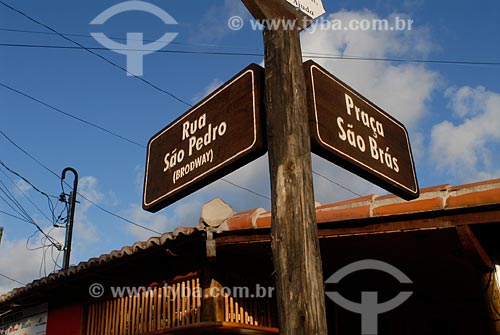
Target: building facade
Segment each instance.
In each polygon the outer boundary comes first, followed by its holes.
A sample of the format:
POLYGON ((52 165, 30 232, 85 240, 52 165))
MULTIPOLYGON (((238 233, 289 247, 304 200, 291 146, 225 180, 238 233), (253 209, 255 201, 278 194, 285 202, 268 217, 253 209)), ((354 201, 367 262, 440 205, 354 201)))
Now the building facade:
MULTIPOLYGON (((500 310, 499 289, 496 263, 500 256, 500 179, 455 187, 444 185, 424 189, 418 199, 406 202, 394 196, 368 196, 316 208, 325 284, 328 327, 331 334, 360 334, 375 330, 378 334, 500 334, 500 310), (394 301, 404 291, 406 299, 387 307, 383 303, 394 301), (368 303, 372 304, 371 314, 358 310, 368 303)), ((274 272, 270 244, 271 214, 261 208, 233 214, 232 208, 218 198, 202 206, 199 225, 195 228, 182 228, 89 260, 26 285, 0 297, 0 334, 18 334, 77 335, 216 334, 279 334, 273 279, 274 272)))

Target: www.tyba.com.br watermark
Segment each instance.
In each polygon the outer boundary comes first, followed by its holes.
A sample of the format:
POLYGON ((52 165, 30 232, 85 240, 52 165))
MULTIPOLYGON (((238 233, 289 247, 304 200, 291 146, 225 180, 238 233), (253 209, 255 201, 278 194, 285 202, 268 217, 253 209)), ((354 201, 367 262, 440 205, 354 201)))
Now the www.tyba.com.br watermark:
POLYGON ((265 286, 257 284, 253 287, 244 286, 222 287, 211 287, 204 289, 201 287, 194 287, 175 285, 165 285, 160 287, 130 286, 110 286, 108 289, 103 285, 99 283, 94 283, 89 286, 88 291, 90 296, 97 299, 109 294, 114 299, 118 298, 131 297, 142 295, 151 295, 158 294, 160 289, 169 299, 173 301, 177 299, 188 298, 228 297, 239 298, 272 298, 276 289, 271 286, 265 286))
MULTIPOLYGON (((302 19, 306 22, 299 22, 295 20, 284 19, 258 20, 251 19, 248 21, 250 29, 256 31, 263 31, 264 29, 273 30, 302 30, 304 26, 309 26, 306 31, 312 33, 319 31, 383 31, 387 32, 396 31, 412 31, 414 20, 400 17, 395 17, 391 19, 352 19, 348 20, 332 19, 322 17, 309 24, 311 19, 307 18, 302 19)), ((232 30, 238 31, 244 28, 246 24, 245 20, 239 16, 233 16, 228 19, 228 27, 232 30)))

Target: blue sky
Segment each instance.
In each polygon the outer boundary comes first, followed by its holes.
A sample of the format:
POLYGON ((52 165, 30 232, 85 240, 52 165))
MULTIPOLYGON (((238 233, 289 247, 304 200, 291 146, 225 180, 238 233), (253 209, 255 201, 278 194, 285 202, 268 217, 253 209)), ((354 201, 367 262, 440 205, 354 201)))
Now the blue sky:
MULTIPOLYGON (((500 177, 500 66, 404 62, 315 59, 322 65, 405 124, 410 132, 420 186, 464 183, 500 177)), ((238 211, 259 207, 270 209, 266 156, 228 176, 227 180, 263 195, 258 196, 222 181, 216 182, 154 215, 140 209, 146 150, 64 115, 0 86, 0 129, 18 145, 57 174, 70 165, 80 173, 80 192, 103 208, 159 232, 173 231, 177 226, 197 226, 201 204, 215 197, 221 197, 238 211)), ((190 104, 195 103, 251 63, 262 63, 262 56, 236 55, 211 55, 206 52, 221 52, 262 54, 262 32, 251 30, 250 15, 239 0, 187 1, 178 2, 150 1, 169 13, 179 24, 167 26, 149 13, 129 12, 117 15, 100 27, 88 24, 105 9, 121 1, 22 1, 1 0, 62 33, 81 35, 70 37, 86 47, 102 47, 90 36, 90 32, 103 32, 112 38, 124 38, 127 32, 143 32, 145 39, 156 40, 166 32, 177 32, 178 36, 165 50, 205 52, 200 54, 158 52, 144 58, 144 78, 190 104), (236 15, 243 18, 245 25, 239 32, 228 29, 227 20, 236 15)), ((0 4, 0 60, 0 83, 16 89, 70 114, 100 126, 145 146, 149 138, 187 110, 188 106, 126 74, 92 54, 80 49, 30 48, 4 45, 75 46, 60 37, 41 26, 0 4)), ((391 19, 398 17, 413 21, 412 31, 334 31, 323 29, 302 33, 303 52, 339 56, 500 63, 500 2, 493 0, 480 2, 411 0, 403 1, 324 1, 326 11, 323 20, 391 19)), ((108 214, 79 197, 76 213, 72 260, 74 264, 149 237, 152 233, 108 214)), ((51 248, 27 250, 26 241, 36 231, 33 225, 0 213, 0 225, 5 229, 0 248, 0 273, 26 283, 54 270, 51 252, 56 259, 58 253, 51 248)), ((348 191, 320 177, 315 177, 316 201, 329 203, 371 193, 384 194, 383 190, 314 156, 314 170, 353 192, 348 191)), ((0 160, 47 194, 58 196, 61 192, 60 180, 35 162, 0 135, 0 160)), ((38 224, 48 233, 52 224, 21 193, 20 188, 46 215, 50 214, 46 198, 2 167, 0 179, 38 224), (7 175, 18 185, 12 184, 7 175)), ((122 67, 126 66, 125 56, 106 50, 95 51, 122 67)), ((0 293, 19 285, 0 276, 0 293)), ((54 229, 49 233, 60 242, 64 242, 64 229, 54 229)), ((29 247, 40 247, 41 234, 29 239, 29 247)), ((18 216, 6 203, 0 199, 0 210, 18 216)))

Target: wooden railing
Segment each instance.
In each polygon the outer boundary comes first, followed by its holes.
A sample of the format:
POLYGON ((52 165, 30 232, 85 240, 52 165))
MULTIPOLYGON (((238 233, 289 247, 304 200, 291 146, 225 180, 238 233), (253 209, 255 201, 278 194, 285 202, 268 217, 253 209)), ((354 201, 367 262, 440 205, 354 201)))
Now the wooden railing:
POLYGON ((225 322, 240 323, 240 324, 265 327, 276 327, 276 310, 273 298, 271 297, 259 298, 253 297, 241 298, 236 298, 225 295, 224 303, 225 307, 225 322))
POLYGON ((87 312, 87 335, 139 335, 147 333, 191 324, 200 322, 201 312, 201 294, 191 294, 200 288, 200 280, 196 278, 163 287, 158 287, 143 289, 140 293, 90 305, 87 312))
MULTIPOLYGON (((138 292, 125 291, 123 297, 118 298, 93 304, 87 307, 86 335, 141 335, 194 324, 201 322, 202 296, 199 278, 193 278, 160 287, 143 288, 138 292)), ((224 294, 225 313, 223 322, 261 327, 276 327, 275 315, 276 315, 275 303, 272 297, 257 298, 253 296, 249 297, 234 297, 224 294)))

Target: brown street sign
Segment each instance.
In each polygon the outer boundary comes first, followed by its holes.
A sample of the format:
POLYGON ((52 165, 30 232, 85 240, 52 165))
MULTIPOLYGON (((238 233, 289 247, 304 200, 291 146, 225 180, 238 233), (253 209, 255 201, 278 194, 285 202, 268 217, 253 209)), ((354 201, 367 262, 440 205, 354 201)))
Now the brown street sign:
POLYGON ((143 209, 155 212, 252 161, 266 152, 263 125, 263 68, 255 64, 252 64, 157 134, 151 138, 148 144, 143 203, 143 209))
POLYGON ((310 123, 313 152, 326 159, 338 165, 407 200, 416 199, 419 195, 419 188, 407 130, 402 124, 341 81, 313 61, 307 61, 304 66, 308 90, 307 95, 310 117, 310 123))

